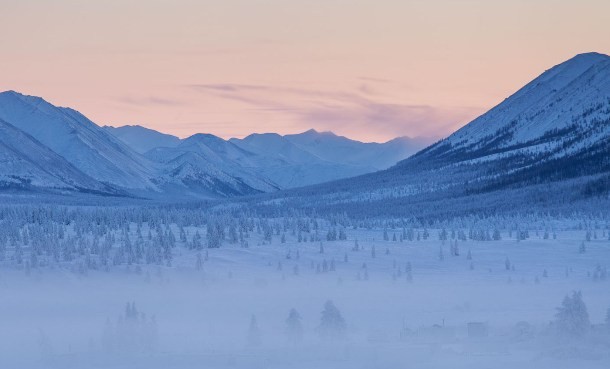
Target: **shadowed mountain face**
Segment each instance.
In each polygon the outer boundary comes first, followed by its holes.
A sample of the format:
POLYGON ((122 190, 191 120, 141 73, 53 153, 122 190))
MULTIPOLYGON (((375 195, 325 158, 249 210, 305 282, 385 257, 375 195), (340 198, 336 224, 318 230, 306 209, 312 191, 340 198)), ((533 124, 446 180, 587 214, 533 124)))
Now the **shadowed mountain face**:
POLYGON ((215 193, 218 197, 226 197, 275 191, 279 188, 271 181, 253 171, 245 169, 240 165, 240 160, 245 160, 254 155, 241 149, 233 144, 213 135, 205 134, 197 134, 183 140, 175 147, 160 147, 152 149, 145 154, 147 158, 163 165, 168 176, 186 186, 193 192, 215 193), (219 186, 218 182, 225 183, 219 186))
POLYGON ((63 158, 32 137, 0 119, 0 190, 35 190, 42 187, 59 191, 78 191, 104 194, 116 194, 113 189, 96 181, 76 168, 63 158))

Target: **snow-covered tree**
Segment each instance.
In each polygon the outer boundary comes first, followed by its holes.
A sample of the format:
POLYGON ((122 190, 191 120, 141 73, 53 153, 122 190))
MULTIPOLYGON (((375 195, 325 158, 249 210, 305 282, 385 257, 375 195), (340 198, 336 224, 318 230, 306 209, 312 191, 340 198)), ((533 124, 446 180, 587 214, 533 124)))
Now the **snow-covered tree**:
POLYGON ((559 332, 566 335, 578 337, 584 335, 589 330, 590 326, 589 317, 586 305, 582 299, 582 293, 579 291, 575 291, 571 295, 567 295, 563 300, 561 306, 557 308, 556 318, 555 322, 559 332))
POLYGON ((319 328, 319 332, 322 337, 333 340, 337 340, 345 338, 347 330, 347 326, 345 321, 338 309, 330 299, 324 304, 324 308, 321 315, 321 319, 319 328))

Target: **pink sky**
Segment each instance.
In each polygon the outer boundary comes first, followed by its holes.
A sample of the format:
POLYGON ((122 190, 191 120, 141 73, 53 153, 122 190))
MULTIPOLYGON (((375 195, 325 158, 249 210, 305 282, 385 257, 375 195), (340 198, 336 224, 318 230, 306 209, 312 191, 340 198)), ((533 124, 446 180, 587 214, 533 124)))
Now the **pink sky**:
POLYGON ((466 1, 448 0, 224 0, 220 1, 120 0, 99 1, 65 0, 0 0, 0 90, 12 89, 27 94, 41 96, 54 104, 73 107, 101 125, 138 124, 183 137, 200 131, 226 137, 240 137, 253 132, 295 133, 309 129, 328 130, 364 141, 382 141, 398 136, 444 136, 465 124, 550 67, 583 52, 610 53, 610 1, 515 0, 511 1, 479 0, 466 1))

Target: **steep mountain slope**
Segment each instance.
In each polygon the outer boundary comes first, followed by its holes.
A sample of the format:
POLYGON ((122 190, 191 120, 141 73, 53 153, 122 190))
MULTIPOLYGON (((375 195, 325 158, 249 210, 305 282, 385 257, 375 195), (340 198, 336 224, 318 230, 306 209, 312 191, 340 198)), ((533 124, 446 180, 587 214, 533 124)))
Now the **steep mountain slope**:
POLYGON ((143 154, 152 149, 159 147, 174 147, 180 144, 181 140, 177 137, 172 135, 166 134, 137 125, 128 125, 119 127, 105 126, 103 128, 140 154, 143 154))
MULTIPOLYGON (((53 106, 41 98, 9 91, 0 94, 0 118, 5 126, 4 130, 16 138, 10 141, 5 137, 5 144, 0 147, 0 157, 4 158, 2 180, 6 182, 28 184, 42 188, 60 188, 68 190, 117 194, 167 200, 195 197, 200 198, 213 198, 258 193, 262 191, 276 191, 276 185, 249 173, 245 173, 226 157, 244 157, 242 150, 231 144, 230 151, 222 145, 230 145, 222 139, 212 140, 203 135, 187 140, 178 140, 180 150, 170 151, 177 148, 154 149, 159 151, 170 150, 167 156, 160 155, 152 160, 130 148, 106 129, 100 127, 75 110, 53 106), (20 140, 25 141, 24 146, 32 148, 22 152, 16 152, 20 140)), ((157 143, 176 141, 150 131, 137 128, 128 130, 132 137, 143 131, 157 143)))
POLYGON ((117 194, 115 190, 98 182, 81 172, 61 157, 30 136, 0 119, 0 189, 41 190, 52 190, 73 191, 104 194, 117 194))
POLYGON ((482 158, 491 155, 501 153, 502 155, 524 153, 536 154, 553 152, 555 156, 568 153, 608 135, 607 128, 608 109, 610 93, 610 56, 594 53, 579 55, 547 71, 491 110, 456 132, 445 140, 427 149, 424 156, 460 160, 460 155, 467 152, 470 157, 482 158), (578 140, 577 134, 589 136, 587 140, 578 140))
POLYGON ((375 168, 376 170, 385 169, 410 156, 432 143, 434 139, 426 138, 418 138, 400 137, 384 143, 365 143, 336 135, 331 132, 318 132, 313 129, 302 133, 290 135, 286 135, 285 138, 296 145, 300 148, 326 161, 343 164, 375 168))
POLYGON ((382 212, 405 216, 414 212, 461 213, 519 206, 531 206, 535 204, 558 205, 564 202, 580 201, 591 196, 610 197, 610 56, 590 53, 577 56, 547 71, 498 105, 453 134, 389 169, 347 180, 342 180, 278 194, 269 197, 284 197, 284 204, 331 209, 337 211, 382 212))
POLYGON ((129 189, 156 189, 150 179, 154 174, 147 160, 136 153, 117 139, 76 111, 68 108, 61 108, 53 106, 41 98, 23 95, 12 91, 0 93, 0 118, 31 136, 55 152, 81 171, 91 177, 101 182, 129 189))
POLYGON ((485 185, 524 181, 529 183, 604 173, 610 168, 607 154, 610 147, 610 56, 594 53, 579 55, 547 71, 497 106, 447 138, 399 165, 405 169, 419 163, 425 163, 439 167, 451 165, 477 165, 480 173, 479 182, 490 182, 485 185))

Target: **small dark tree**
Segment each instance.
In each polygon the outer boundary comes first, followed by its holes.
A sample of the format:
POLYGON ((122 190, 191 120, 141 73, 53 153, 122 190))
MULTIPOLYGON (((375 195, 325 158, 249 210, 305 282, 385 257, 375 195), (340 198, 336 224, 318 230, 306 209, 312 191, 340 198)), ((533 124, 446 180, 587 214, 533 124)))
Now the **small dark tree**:
POLYGON ((303 333, 303 328, 301 322, 301 317, 299 313, 298 313, 296 309, 292 308, 289 313, 288 317, 286 321, 286 333, 288 341, 292 344, 297 344, 302 341, 303 333))
POLYGON ((259 329, 255 315, 252 315, 251 318, 249 327, 247 335, 247 342, 249 346, 253 347, 260 346, 261 342, 262 342, 260 329, 259 329))
POLYGON ((334 340, 339 340, 345 338, 347 329, 346 323, 340 312, 332 301, 328 300, 325 304, 322 312, 319 330, 320 335, 324 338, 334 340))

